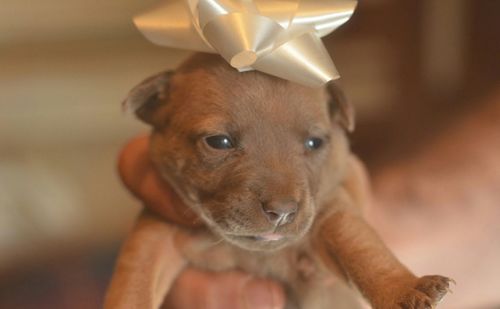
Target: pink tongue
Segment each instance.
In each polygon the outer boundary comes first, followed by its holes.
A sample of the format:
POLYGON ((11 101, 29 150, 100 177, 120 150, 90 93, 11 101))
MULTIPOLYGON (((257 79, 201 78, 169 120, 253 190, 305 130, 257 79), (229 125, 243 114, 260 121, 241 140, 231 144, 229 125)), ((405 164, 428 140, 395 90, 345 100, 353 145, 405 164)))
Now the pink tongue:
POLYGON ((259 237, 263 240, 268 241, 274 241, 282 239, 283 237, 282 235, 273 233, 269 233, 269 234, 260 235, 259 237))

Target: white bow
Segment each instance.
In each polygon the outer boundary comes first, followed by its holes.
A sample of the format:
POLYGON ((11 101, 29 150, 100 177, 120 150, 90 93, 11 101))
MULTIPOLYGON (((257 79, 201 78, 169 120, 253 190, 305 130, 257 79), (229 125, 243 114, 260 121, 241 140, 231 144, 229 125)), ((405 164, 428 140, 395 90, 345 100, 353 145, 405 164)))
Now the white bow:
POLYGON ((357 0, 164 0, 156 7, 134 18, 134 22, 140 31, 153 43, 170 47, 197 51, 218 53, 232 66, 240 71, 256 70, 308 86, 318 87, 331 80, 339 78, 339 75, 320 38, 330 33, 350 19, 357 4, 357 0))

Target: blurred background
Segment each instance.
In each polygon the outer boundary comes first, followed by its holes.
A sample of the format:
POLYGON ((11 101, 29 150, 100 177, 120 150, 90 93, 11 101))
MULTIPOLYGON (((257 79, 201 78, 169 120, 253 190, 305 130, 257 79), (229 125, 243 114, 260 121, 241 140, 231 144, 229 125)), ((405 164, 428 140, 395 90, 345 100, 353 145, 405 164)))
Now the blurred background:
MULTIPOLYGON (((100 308, 119 246, 141 206, 122 186, 116 172, 116 157, 124 143, 133 136, 147 133, 147 128, 121 111, 121 102, 131 88, 144 78, 167 68, 175 68, 189 53, 155 46, 143 38, 131 23, 132 16, 157 2, 153 0, 88 1, 78 0, 56 1, 0 0, 0 308, 100 308)), ((324 40, 343 78, 343 83, 358 112, 358 128, 353 137, 353 148, 366 162, 372 174, 424 145, 454 117, 461 117, 474 107, 500 100, 499 67, 500 0, 360 0, 358 9, 349 23, 324 40)), ((471 304, 455 304, 451 308, 478 308, 471 304)))

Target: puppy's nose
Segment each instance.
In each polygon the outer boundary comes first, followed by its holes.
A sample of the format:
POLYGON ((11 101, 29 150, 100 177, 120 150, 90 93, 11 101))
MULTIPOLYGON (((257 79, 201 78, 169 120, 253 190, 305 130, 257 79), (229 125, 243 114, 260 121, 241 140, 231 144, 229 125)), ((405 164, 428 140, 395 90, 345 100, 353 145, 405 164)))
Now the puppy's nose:
POLYGON ((291 200, 277 200, 261 204, 265 215, 270 222, 275 225, 278 226, 286 224, 292 222, 295 216, 298 209, 298 202, 291 200))

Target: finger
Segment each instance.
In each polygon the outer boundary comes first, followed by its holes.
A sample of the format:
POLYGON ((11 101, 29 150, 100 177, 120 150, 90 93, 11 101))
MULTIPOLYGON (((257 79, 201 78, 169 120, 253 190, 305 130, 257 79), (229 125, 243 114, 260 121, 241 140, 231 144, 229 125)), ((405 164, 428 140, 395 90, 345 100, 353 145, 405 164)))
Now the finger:
POLYGON ((172 189, 161 179, 149 158, 149 154, 148 150, 149 144, 149 138, 145 136, 133 139, 125 146, 120 154, 118 162, 118 170, 121 178, 126 187, 137 197, 144 202, 147 208, 167 219, 174 222, 186 225, 195 225, 197 216, 185 205, 182 202, 172 189))
POLYGON ((235 271, 223 273, 202 272, 194 269, 188 269, 180 275, 169 294, 166 300, 164 308, 181 309, 197 309, 201 308, 208 309, 247 309, 251 308, 274 309, 284 308, 285 300, 283 288, 277 283, 267 279, 256 278, 244 273, 235 271))

